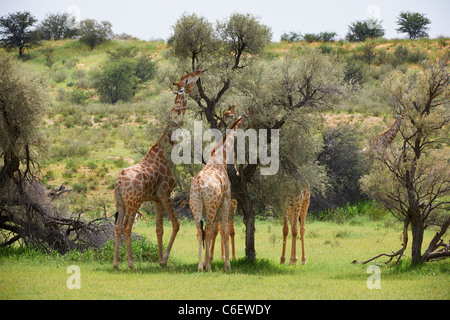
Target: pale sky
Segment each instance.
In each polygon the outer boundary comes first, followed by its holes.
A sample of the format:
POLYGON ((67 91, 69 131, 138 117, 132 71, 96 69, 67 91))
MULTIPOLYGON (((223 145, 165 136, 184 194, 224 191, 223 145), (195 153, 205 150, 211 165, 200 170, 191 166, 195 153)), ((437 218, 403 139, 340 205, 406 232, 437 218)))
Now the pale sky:
POLYGON ((349 24, 356 20, 362 20, 373 16, 382 20, 386 38, 405 38, 406 35, 396 33, 396 18, 401 11, 411 11, 423 13, 432 21, 428 34, 433 38, 441 35, 450 36, 450 0, 444 0, 338 0, 311 0, 307 1, 281 0, 159 0, 124 0, 120 1, 108 0, 0 0, 0 17, 13 12, 26 10, 31 12, 39 21, 43 20, 48 12, 64 12, 70 8, 75 8, 79 13, 81 20, 86 19, 107 20, 112 22, 114 34, 126 33, 143 40, 161 39, 167 40, 172 33, 172 26, 183 13, 195 13, 214 23, 218 20, 223 20, 235 12, 242 13, 249 13, 259 17, 261 22, 271 28, 273 33, 273 41, 278 42, 283 33, 293 31, 304 33, 316 33, 324 31, 337 32, 339 38, 345 38, 349 24))

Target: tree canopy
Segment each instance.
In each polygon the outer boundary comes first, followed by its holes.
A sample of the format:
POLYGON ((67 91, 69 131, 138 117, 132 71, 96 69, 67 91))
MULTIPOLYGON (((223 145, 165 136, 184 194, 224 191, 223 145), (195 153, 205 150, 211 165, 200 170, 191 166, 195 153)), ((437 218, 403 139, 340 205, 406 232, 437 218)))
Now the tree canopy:
POLYGON ((0 34, 1 38, 0 40, 3 45, 8 48, 13 48, 15 47, 19 49, 19 56, 22 56, 25 48, 29 47, 37 43, 37 37, 35 31, 33 27, 37 20, 30 12, 24 11, 22 12, 16 12, 0 18, 0 34))
POLYGON ((348 32, 346 36, 346 39, 351 42, 362 42, 370 38, 376 38, 384 36, 385 33, 383 28, 381 26, 382 21, 374 20, 366 21, 368 20, 359 20, 351 23, 348 27, 348 32))
POLYGON ((414 40, 420 38, 427 37, 428 35, 427 30, 429 29, 428 26, 432 21, 426 17, 425 14, 421 14, 416 12, 405 11, 407 12, 401 12, 397 19, 397 24, 399 28, 395 30, 399 33, 407 33, 410 40, 414 40))

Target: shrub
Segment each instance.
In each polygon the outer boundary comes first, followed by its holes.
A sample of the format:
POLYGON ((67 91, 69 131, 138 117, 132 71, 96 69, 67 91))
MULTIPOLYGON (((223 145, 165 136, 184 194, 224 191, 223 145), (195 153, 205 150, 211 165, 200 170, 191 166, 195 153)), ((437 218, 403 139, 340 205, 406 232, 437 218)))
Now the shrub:
POLYGON ((364 68, 363 64, 359 61, 354 59, 348 59, 344 70, 344 81, 349 84, 352 85, 362 85, 364 81, 364 68))
POLYGON ((410 63, 417 64, 422 62, 423 60, 427 60, 428 58, 428 56, 426 52, 419 50, 412 52, 408 54, 407 61, 410 63))
POLYGON ((90 95, 88 91, 81 89, 75 88, 72 92, 70 97, 70 101, 73 103, 78 104, 85 104, 90 97, 90 95))
POLYGON ((84 141, 75 139, 67 139, 59 143, 53 144, 50 148, 50 156, 59 160, 69 157, 75 157, 77 156, 82 157, 87 155, 90 151, 90 146, 88 141, 84 141))
MULTIPOLYGON (((139 238, 132 238, 131 244, 133 257, 133 261, 159 262, 159 255, 158 246, 145 238, 146 237, 139 236, 139 238)), ((102 249, 98 251, 97 255, 97 259, 103 261, 113 261, 115 253, 115 240, 111 238, 105 245, 102 249)), ((121 245, 119 251, 119 261, 126 261, 127 258, 126 247, 125 245, 121 245)))
POLYGON ((321 41, 321 39, 320 34, 306 33, 303 37, 304 41, 309 42, 317 42, 321 41))
POLYGON ((53 74, 53 79, 56 83, 60 83, 66 80, 68 75, 67 74, 64 70, 59 70, 53 74))
POLYGON ((406 62, 408 57, 409 51, 407 47, 402 45, 399 45, 396 49, 394 53, 394 59, 395 57, 394 64, 395 66, 406 62))
POLYGON ((74 182, 72 186, 74 190, 75 191, 82 194, 86 194, 87 190, 87 186, 83 183, 79 182, 74 182))

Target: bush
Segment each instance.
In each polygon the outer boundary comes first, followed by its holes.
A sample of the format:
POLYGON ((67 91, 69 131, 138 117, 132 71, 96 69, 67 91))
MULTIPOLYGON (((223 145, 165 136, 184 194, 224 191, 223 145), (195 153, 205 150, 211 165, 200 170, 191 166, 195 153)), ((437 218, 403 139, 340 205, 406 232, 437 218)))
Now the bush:
POLYGON ((85 104, 90 97, 90 94, 86 90, 75 88, 72 92, 70 97, 70 101, 73 103, 78 104, 85 104))
MULTIPOLYGON (((146 237, 139 236, 139 238, 132 238, 131 247, 132 247, 133 261, 159 262, 159 255, 158 246, 145 238, 146 237)), ((105 245, 97 254, 97 259, 103 261, 112 262, 114 258, 115 252, 115 240, 111 238, 105 245)), ((121 244, 119 252, 119 261, 126 261, 127 259, 126 246, 121 244)))
POLYGON ((56 83, 60 83, 66 80, 68 75, 67 74, 64 70, 59 70, 53 75, 53 79, 56 83))
POLYGON ((81 157, 85 156, 89 153, 91 148, 89 142, 90 141, 85 141, 74 139, 67 139, 64 141, 62 141, 56 144, 53 144, 50 148, 50 157, 60 160, 64 158, 73 157, 77 157, 77 156, 81 157))
POLYGON ((352 85, 362 85, 364 81, 364 68, 363 64, 359 61, 354 59, 348 59, 344 70, 344 81, 349 84, 352 85))
POLYGON ((324 145, 322 151, 318 155, 317 160, 318 164, 327 167, 327 176, 329 180, 329 186, 324 195, 316 195, 311 197, 311 209, 316 211, 329 209, 347 205, 348 202, 351 206, 365 198, 359 186, 359 180, 366 171, 366 163, 359 153, 360 134, 353 128, 349 126, 345 126, 334 129, 328 129, 323 135, 323 139, 324 145))

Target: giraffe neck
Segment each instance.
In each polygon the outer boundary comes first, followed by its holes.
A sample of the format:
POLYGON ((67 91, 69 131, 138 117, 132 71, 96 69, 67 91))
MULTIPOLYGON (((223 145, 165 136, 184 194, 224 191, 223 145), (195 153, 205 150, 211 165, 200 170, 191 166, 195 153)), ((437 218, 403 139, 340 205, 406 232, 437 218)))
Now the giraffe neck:
POLYGON ((226 166, 229 161, 226 160, 233 156, 234 146, 234 139, 236 131, 238 127, 242 120, 238 118, 233 124, 230 128, 226 130, 226 134, 224 138, 219 142, 211 152, 210 157, 207 164, 213 165, 219 165, 226 170, 226 166))
POLYGON ((376 147, 379 151, 386 148, 392 143, 400 129, 402 121, 402 119, 398 118, 389 130, 388 130, 377 139, 376 147))
POLYGON ((158 140, 149 150, 143 160, 145 162, 151 162, 155 156, 155 152, 156 153, 164 152, 164 158, 168 159, 167 154, 170 158, 170 154, 174 144, 171 139, 173 131, 177 129, 182 128, 184 116, 186 109, 187 102, 189 95, 187 92, 180 90, 177 95, 174 105, 170 113, 170 117, 164 130, 162 134, 158 140))

